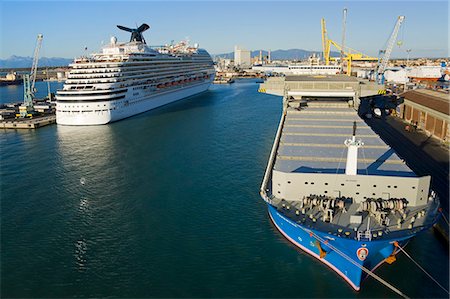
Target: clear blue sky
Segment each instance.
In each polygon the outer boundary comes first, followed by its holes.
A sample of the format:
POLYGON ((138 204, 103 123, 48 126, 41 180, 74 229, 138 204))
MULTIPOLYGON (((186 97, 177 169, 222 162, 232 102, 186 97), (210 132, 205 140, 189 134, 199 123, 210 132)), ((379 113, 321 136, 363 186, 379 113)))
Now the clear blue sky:
POLYGON ((448 56, 449 43, 448 36, 449 6, 448 1, 399 1, 395 2, 383 1, 252 1, 136 1, 10 1, 0 0, 0 51, 0 58, 4 59, 12 55, 25 56, 32 56, 37 34, 41 32, 44 36, 41 56, 71 58, 83 54, 85 45, 90 53, 100 49, 102 40, 107 43, 114 34, 120 41, 129 40, 129 34, 116 28, 116 24, 131 26, 145 22, 152 27, 144 34, 148 44, 159 45, 189 37, 192 43, 196 42, 213 54, 232 52, 236 44, 250 50, 267 49, 271 50, 297 48, 316 51, 321 51, 320 18, 325 17, 330 37, 340 43, 341 33, 342 11, 345 6, 348 10, 346 45, 359 50, 366 54, 377 56, 378 50, 384 46, 399 15, 406 15, 406 20, 399 34, 404 44, 401 48, 396 47, 392 56, 405 57, 405 49, 411 49, 411 57, 423 56, 436 57, 448 56))

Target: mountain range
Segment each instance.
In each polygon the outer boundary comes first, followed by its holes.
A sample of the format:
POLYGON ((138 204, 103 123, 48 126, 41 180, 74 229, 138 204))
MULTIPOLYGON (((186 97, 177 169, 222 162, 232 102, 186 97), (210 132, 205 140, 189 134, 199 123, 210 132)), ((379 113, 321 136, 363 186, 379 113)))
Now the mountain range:
MULTIPOLYGON (((292 49, 286 50, 278 49, 280 50, 271 51, 271 60, 294 60, 306 59, 314 53, 317 55, 321 55, 321 52, 317 51, 311 51, 300 49, 292 49)), ((14 55, 6 59, 0 59, 0 68, 31 68, 32 64, 33 58, 29 56, 26 57, 14 55)), ((38 66, 42 67, 68 66, 73 60, 68 58, 52 57, 51 58, 45 57, 40 57, 38 66)), ((211 56, 230 59, 234 59, 234 52, 229 53, 217 54, 211 56)), ((260 50, 251 51, 251 57, 259 56, 260 50)), ((330 52, 331 56, 339 56, 339 52, 330 52)), ((262 53, 263 56, 267 56, 268 52, 263 50, 262 53)))
MULTIPOLYGON (((0 59, 0 68, 31 68, 33 60, 33 58, 28 56, 29 57, 17 56, 14 55, 6 59, 0 59)), ((54 57, 49 58, 45 57, 39 58, 38 67, 43 67, 66 66, 73 61, 73 59, 54 57)))
MULTIPOLYGON (((295 60, 306 59, 314 54, 317 56, 322 56, 322 51, 311 51, 300 49, 290 49, 286 50, 278 49, 280 50, 271 51, 271 60, 295 60)), ((234 59, 234 51, 229 53, 217 54, 211 56, 229 59, 234 59)), ((251 51, 251 57, 259 56, 260 50, 251 51)), ((331 51, 329 56, 338 56, 341 54, 338 52, 331 51)), ((262 49, 262 55, 267 57, 268 52, 262 49)))

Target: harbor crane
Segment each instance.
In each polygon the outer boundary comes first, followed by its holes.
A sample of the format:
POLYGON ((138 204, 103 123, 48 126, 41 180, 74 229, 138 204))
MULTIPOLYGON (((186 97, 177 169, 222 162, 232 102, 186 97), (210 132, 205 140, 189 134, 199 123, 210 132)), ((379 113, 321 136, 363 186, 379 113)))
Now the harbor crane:
POLYGON ((20 117, 32 116, 33 108, 33 98, 34 100, 36 90, 35 85, 37 73, 37 69, 39 58, 39 54, 42 43, 43 35, 38 33, 36 44, 34 51, 33 60, 31 69, 30 74, 25 74, 23 78, 24 84, 24 99, 23 104, 19 107, 20 117))
POLYGON ((385 50, 379 52, 384 53, 383 57, 379 60, 378 66, 376 71, 377 81, 382 84, 384 83, 384 71, 385 71, 389 61, 394 45, 396 42, 397 37, 400 27, 403 22, 405 18, 405 16, 399 16, 397 19, 396 23, 390 37, 387 42, 387 46, 385 50))
MULTIPOLYGON (((346 56, 342 59, 347 61, 347 75, 350 76, 351 74, 352 61, 364 61, 377 62, 379 58, 369 56, 364 54, 359 51, 346 46, 341 45, 332 40, 328 38, 326 27, 326 23, 324 18, 321 19, 322 35, 322 39, 323 55, 326 65, 329 65, 331 60, 335 61, 338 59, 335 57, 330 57, 330 50, 332 45, 340 51, 341 56, 346 56)), ((345 8, 344 12, 343 29, 343 42, 345 42, 345 30, 346 14, 347 12, 345 8)))

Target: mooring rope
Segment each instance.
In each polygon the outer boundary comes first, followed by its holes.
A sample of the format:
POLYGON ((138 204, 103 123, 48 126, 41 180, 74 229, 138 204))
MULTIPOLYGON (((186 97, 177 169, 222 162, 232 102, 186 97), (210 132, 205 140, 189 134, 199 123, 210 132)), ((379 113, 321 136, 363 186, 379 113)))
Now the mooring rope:
POLYGON ((447 224, 448 227, 450 225, 449 222, 446 217, 441 208, 440 211, 440 212, 444 220, 447 224))
POLYGON ((434 278, 422 267, 402 248, 396 241, 394 244, 394 245, 400 249, 406 256, 412 260, 417 267, 418 267, 439 286, 448 294, 450 294, 448 290, 446 289, 434 278))

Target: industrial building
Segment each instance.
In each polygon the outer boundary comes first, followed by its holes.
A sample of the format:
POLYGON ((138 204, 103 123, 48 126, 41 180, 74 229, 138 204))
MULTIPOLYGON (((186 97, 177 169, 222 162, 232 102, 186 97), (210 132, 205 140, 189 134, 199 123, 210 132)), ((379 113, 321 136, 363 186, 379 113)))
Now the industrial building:
POLYGON ((450 102, 448 94, 432 90, 416 89, 400 94, 404 98, 404 102, 400 108, 400 117, 420 129, 421 129, 443 141, 449 141, 449 118, 450 102))
POLYGON ((252 65, 251 60, 251 56, 250 51, 240 48, 242 47, 236 46, 235 45, 234 58, 234 62, 235 66, 238 66, 242 68, 247 68, 251 66, 252 65))

